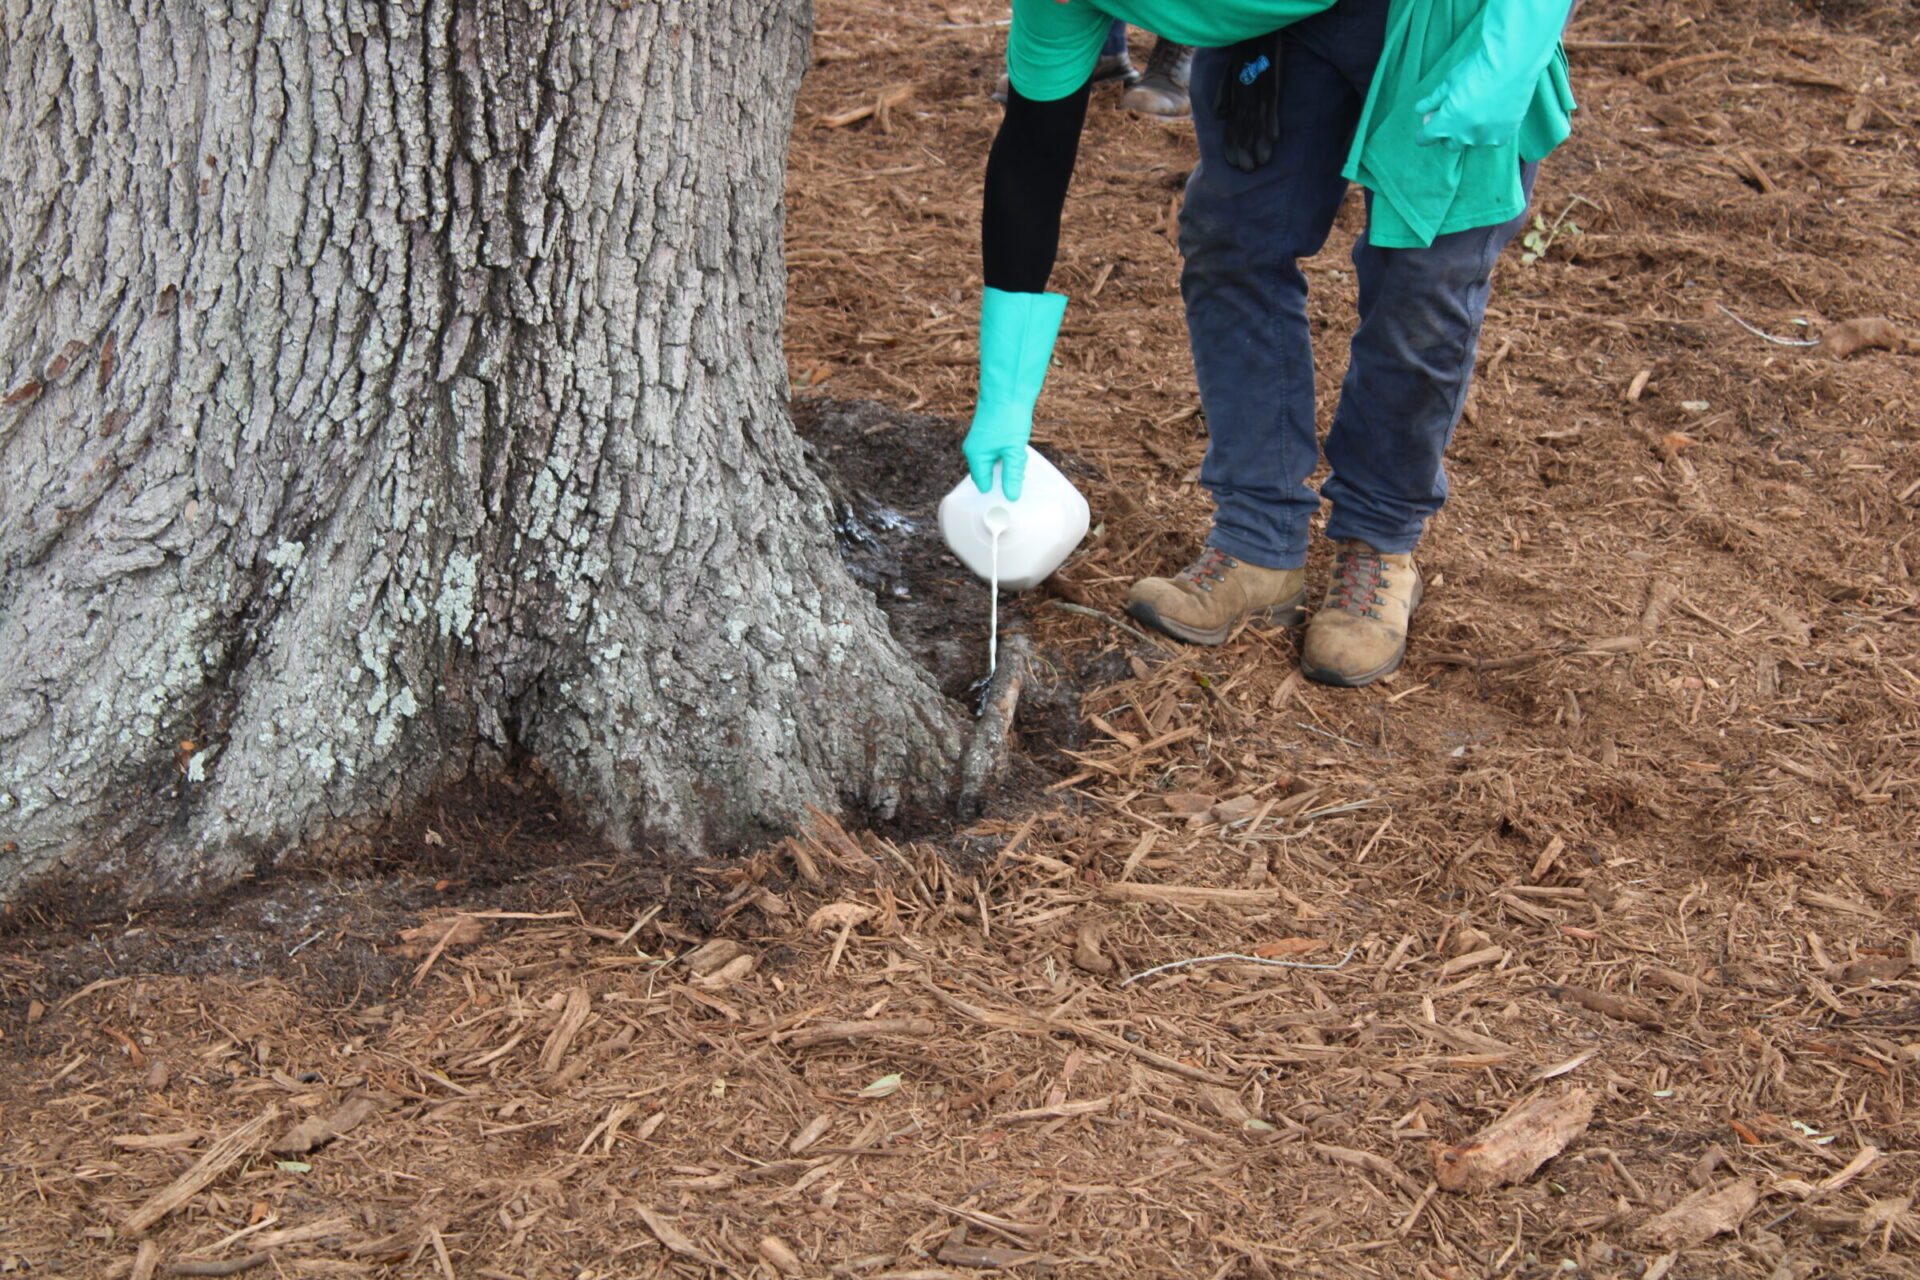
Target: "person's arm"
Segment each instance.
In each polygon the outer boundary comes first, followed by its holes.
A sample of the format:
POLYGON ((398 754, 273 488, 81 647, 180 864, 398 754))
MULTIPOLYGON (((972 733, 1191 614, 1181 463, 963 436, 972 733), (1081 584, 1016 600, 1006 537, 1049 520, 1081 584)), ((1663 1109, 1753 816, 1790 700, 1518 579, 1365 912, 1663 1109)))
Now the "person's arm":
POLYGON ((982 252, 986 287, 1012 292, 1043 292, 1056 257, 1062 214, 1090 95, 1089 87, 1054 101, 1029 100, 1010 85, 1004 120, 991 148, 986 169, 982 221, 982 252))
POLYGON ((1423 144, 1440 144, 1457 151, 1469 146, 1500 146, 1514 140, 1530 107, 1540 79, 1553 58, 1570 15, 1571 0, 1486 0, 1480 45, 1447 74, 1439 85, 1414 106, 1424 117, 1420 139, 1423 144))
POLYGON ((1088 86, 1053 102, 1028 99, 1010 85, 1006 113, 988 157, 982 219, 982 246, 985 289, 981 307, 979 395, 971 428, 962 447, 972 478, 982 492, 991 490, 997 465, 1006 498, 1019 499, 1034 408, 1041 390, 1067 299, 1045 290, 1057 254, 1062 214, 1089 98, 1088 86))

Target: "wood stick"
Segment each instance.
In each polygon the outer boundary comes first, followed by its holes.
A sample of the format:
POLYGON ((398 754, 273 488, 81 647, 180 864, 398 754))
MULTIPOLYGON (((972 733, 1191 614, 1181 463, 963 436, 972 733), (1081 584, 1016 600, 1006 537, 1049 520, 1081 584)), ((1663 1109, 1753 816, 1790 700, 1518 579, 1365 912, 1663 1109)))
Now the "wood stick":
POLYGON ((1410 1194, 1417 1195, 1421 1193, 1421 1185, 1389 1160, 1372 1152, 1316 1142, 1311 1147, 1318 1154, 1334 1163, 1379 1174, 1410 1194))
POLYGON ((267 1251, 260 1251, 240 1258, 224 1261, 188 1259, 170 1263, 162 1270, 165 1276, 218 1277, 235 1275, 266 1263, 271 1256, 267 1251))
POLYGON ((937 1032, 938 1026, 930 1019, 914 1017, 889 1018, 824 1023, 790 1032, 778 1042, 794 1047, 806 1047, 839 1040, 855 1040, 878 1035, 931 1036, 937 1032))
POLYGON ((1721 50, 1682 57, 1665 61, 1637 73, 1637 78, 1644 83, 1650 84, 1675 71, 1731 58, 1735 56, 1734 50, 1721 50))
POLYGON ((1130 901, 1191 905, 1213 904, 1255 906, 1271 905, 1281 900, 1279 889, 1240 889, 1182 885, 1165 885, 1128 882, 1110 882, 1099 889, 1099 897, 1104 900, 1125 902, 1130 901))
POLYGON ((1025 636, 1009 635, 1001 648, 998 665, 990 679, 983 709, 962 759, 957 808, 964 821, 976 818, 984 811, 984 789, 1004 771, 1012 726, 1022 688, 1028 673, 1033 653, 1025 636))
POLYGON ((1166 1072, 1210 1084, 1232 1086, 1237 1083, 1228 1077, 1154 1052, 1098 1028, 1024 1013, 1014 1013, 982 1008, 959 999, 935 984, 930 977, 923 976, 923 984, 939 1001, 958 1012, 984 1025, 1036 1034, 1065 1034, 1136 1058, 1166 1072))
POLYGON ((1583 988, 1568 986, 1555 986, 1547 989, 1557 998, 1619 1020, 1634 1023, 1650 1030, 1664 1031, 1664 1022, 1660 1015, 1650 1008, 1638 1002, 1583 988))
POLYGON ((128 1215, 122 1224, 122 1231, 129 1236, 141 1235, 171 1212, 185 1204, 239 1160, 251 1152, 266 1131, 280 1117, 278 1108, 270 1105, 264 1112, 215 1142, 199 1160, 170 1184, 128 1215))

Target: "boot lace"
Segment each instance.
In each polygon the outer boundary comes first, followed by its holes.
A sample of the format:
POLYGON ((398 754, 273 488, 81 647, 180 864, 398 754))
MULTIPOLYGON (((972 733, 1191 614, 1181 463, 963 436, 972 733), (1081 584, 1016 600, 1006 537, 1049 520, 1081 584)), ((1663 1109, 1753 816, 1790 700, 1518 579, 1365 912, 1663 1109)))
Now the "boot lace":
POLYGON ((1386 567, 1381 555, 1368 547, 1361 545, 1343 549, 1337 556, 1333 579, 1326 600, 1327 607, 1336 608, 1354 615, 1376 619, 1382 617, 1378 609, 1384 602, 1386 567))
POLYGON ((1219 582, 1241 562, 1217 548, 1208 547, 1199 560, 1185 569, 1180 576, 1204 592, 1210 593, 1219 582))

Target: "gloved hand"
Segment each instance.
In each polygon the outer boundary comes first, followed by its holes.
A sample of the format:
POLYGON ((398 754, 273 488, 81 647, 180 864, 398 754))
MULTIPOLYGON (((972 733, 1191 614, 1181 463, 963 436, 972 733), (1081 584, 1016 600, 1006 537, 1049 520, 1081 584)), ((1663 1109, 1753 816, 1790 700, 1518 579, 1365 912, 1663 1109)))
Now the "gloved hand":
POLYGON ((1539 80, 1551 61, 1568 17, 1571 0, 1487 0, 1480 45, 1453 68, 1436 88, 1414 105, 1424 118, 1418 142, 1460 151, 1470 146, 1500 146, 1514 141, 1533 101, 1539 80))
POLYGON ((1228 164, 1249 173, 1268 163, 1279 134, 1279 103, 1282 84, 1282 31, 1277 31, 1231 45, 1226 70, 1218 85, 1213 105, 1215 116, 1223 121, 1223 150, 1228 164))
POLYGON ((1011 502, 1020 499, 1033 412, 1041 391, 1067 301, 1064 295, 1048 293, 1016 293, 986 288, 981 307, 979 394, 973 424, 961 447, 974 482, 983 494, 993 488, 995 464, 1000 465, 1002 491, 1011 502))

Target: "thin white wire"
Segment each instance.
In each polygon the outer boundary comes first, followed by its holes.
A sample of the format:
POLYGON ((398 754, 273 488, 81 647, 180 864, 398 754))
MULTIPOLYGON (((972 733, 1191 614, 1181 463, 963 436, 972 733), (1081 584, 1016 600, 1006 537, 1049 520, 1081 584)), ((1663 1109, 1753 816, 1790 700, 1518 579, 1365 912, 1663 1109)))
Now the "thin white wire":
POLYGON ((1358 947, 1350 947, 1345 956, 1337 963, 1317 963, 1277 960, 1247 955, 1229 953, 1179 960, 1151 968, 1126 979, 1118 985, 1122 988, 1145 977, 1173 969, 1210 962, 1231 961, 1267 966, 1315 970, 1335 970, 1343 968, 1349 963, 1358 947))
POLYGON ((1775 344, 1794 347, 1811 347, 1820 345, 1820 340, 1803 340, 1782 338, 1770 334, 1749 323, 1722 304, 1716 303, 1717 308, 1753 334, 1775 344))

